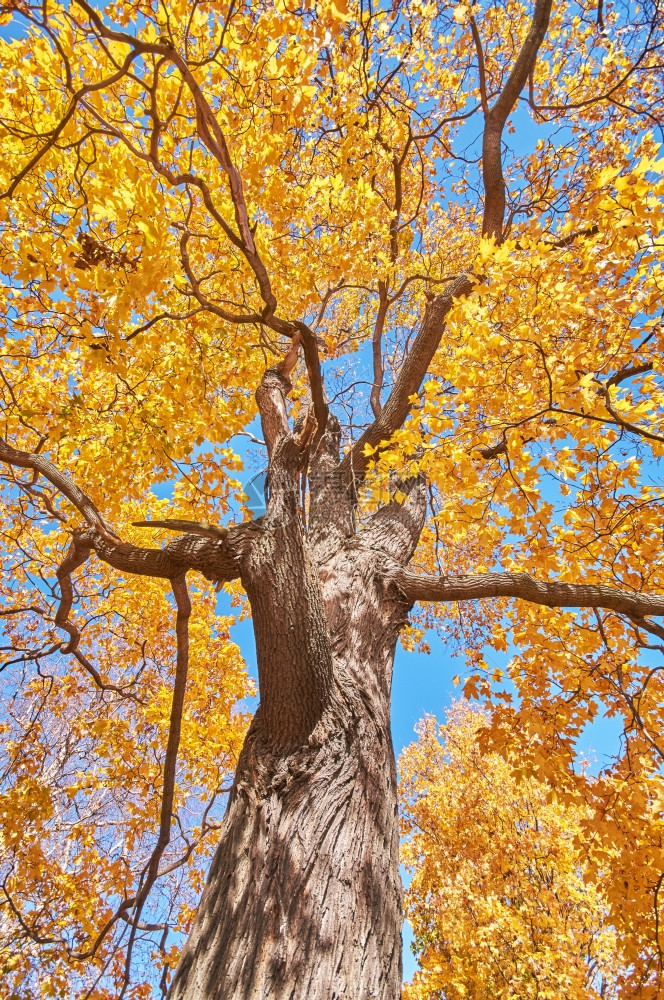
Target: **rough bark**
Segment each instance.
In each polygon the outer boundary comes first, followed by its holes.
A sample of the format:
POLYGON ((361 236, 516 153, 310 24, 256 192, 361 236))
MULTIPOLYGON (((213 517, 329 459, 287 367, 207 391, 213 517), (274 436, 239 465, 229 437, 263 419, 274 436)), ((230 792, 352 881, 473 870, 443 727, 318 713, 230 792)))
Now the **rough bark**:
POLYGON ((545 581, 537 580, 525 573, 513 572, 469 574, 451 577, 442 576, 438 577, 409 572, 399 568, 394 574, 393 579, 411 601, 463 601, 502 597, 516 598, 547 607, 596 607, 615 611, 631 618, 640 618, 650 615, 664 615, 664 596, 630 591, 613 586, 594 584, 573 584, 557 581, 545 581))
MULTIPOLYGON (((397 1000, 401 986, 401 892, 398 871, 395 765, 389 726, 390 685, 396 641, 412 602, 514 597, 552 607, 587 606, 611 609, 664 639, 664 628, 646 616, 664 616, 664 597, 604 587, 538 580, 520 573, 484 573, 453 578, 420 576, 407 569, 422 530, 425 508, 424 482, 417 477, 399 485, 405 501, 388 503, 358 532, 354 516, 355 486, 367 472, 373 453, 404 425, 441 342, 453 303, 470 293, 483 276, 464 271, 428 300, 421 324, 387 399, 382 400, 381 344, 391 302, 388 286, 379 280, 379 307, 373 338, 374 376, 370 402, 375 419, 340 459, 339 424, 328 412, 315 333, 301 320, 282 318, 267 266, 257 248, 241 177, 216 114, 185 56, 164 37, 148 42, 109 27, 89 0, 76 0, 100 39, 128 50, 117 74, 74 91, 64 116, 5 191, 8 197, 56 142, 87 94, 111 86, 141 59, 156 59, 176 70, 195 108, 197 140, 223 173, 232 209, 228 222, 204 180, 193 173, 175 173, 159 159, 158 140, 143 157, 164 183, 199 195, 214 223, 251 267, 264 309, 236 314, 208 298, 190 263, 187 231, 180 234, 180 259, 197 307, 238 328, 262 324, 292 344, 281 366, 266 372, 257 395, 269 457, 269 502, 265 517, 227 530, 172 520, 152 524, 186 532, 161 549, 127 545, 68 476, 42 455, 17 450, 0 438, 0 461, 44 479, 85 519, 57 572, 61 600, 52 624, 69 636, 60 651, 78 656, 101 688, 102 680, 78 650, 80 632, 68 618, 74 602, 73 576, 93 553, 120 572, 171 579, 177 605, 177 673, 165 763, 160 830, 145 884, 135 897, 124 899, 96 941, 92 954, 114 922, 134 907, 133 929, 168 840, 187 667, 188 570, 197 570, 213 581, 241 580, 250 600, 255 628, 261 700, 243 748, 221 838, 198 914, 172 985, 171 1000, 397 1000), (285 396, 300 347, 309 377, 312 411, 290 432, 285 396), (299 509, 298 481, 308 467, 310 494, 308 525, 299 509)), ((506 186, 502 160, 502 136, 535 63, 551 17, 552 0, 535 0, 530 24, 511 66, 487 74, 479 33, 472 18, 483 114, 482 169, 484 192, 482 233, 499 243, 505 239, 506 186)), ((391 230, 391 257, 395 261, 404 153, 395 166, 395 217, 391 230)), ((610 386, 649 365, 623 370, 603 385, 608 412, 629 429, 611 406, 610 386)), ((122 130, 95 113, 108 135, 126 143, 122 130)), ((482 451, 487 459, 500 454, 501 442, 482 451)), ((66 525, 64 510, 48 507, 66 525)))
POLYGON ((376 550, 357 537, 303 583, 280 561, 276 570, 272 546, 284 547, 284 534, 291 533, 290 544, 306 544, 300 531, 289 526, 282 532, 267 533, 246 557, 247 587, 254 612, 262 699, 243 748, 222 836, 196 920, 170 992, 173 1000, 352 1000, 396 1000, 401 990, 401 888, 398 871, 398 836, 395 764, 389 725, 390 686, 395 643, 409 606, 377 571, 376 550), (287 609, 292 606, 296 616, 302 612, 303 589, 326 608, 319 648, 311 640, 302 648, 287 609), (297 593, 296 607, 287 596, 280 606, 280 623, 265 598, 266 572, 273 574, 274 594, 297 593), (321 690, 329 662, 332 681, 322 702, 301 689, 321 690), (310 707, 306 715, 289 707, 294 695, 310 707), (270 677, 285 683, 263 687, 270 677), (300 721, 295 731, 288 712, 300 721))
POLYGON ((339 666, 333 698, 311 733, 288 751, 275 750, 260 712, 256 716, 244 747, 222 834, 196 921, 175 976, 171 997, 186 1000, 306 1000, 396 1000, 401 989, 401 889, 399 880, 395 766, 386 711, 374 715, 369 694, 355 691, 339 666))

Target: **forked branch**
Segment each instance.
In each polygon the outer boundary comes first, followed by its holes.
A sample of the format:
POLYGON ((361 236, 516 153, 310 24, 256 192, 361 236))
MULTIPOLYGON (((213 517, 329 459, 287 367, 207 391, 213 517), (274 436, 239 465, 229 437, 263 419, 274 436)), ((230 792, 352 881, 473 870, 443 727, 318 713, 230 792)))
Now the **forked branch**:
MULTIPOLYGON (((439 295, 428 302, 421 327, 384 406, 341 463, 341 469, 346 479, 362 479, 370 460, 364 450, 374 449, 403 425, 411 409, 413 396, 418 393, 444 332, 445 321, 455 299, 468 295, 474 286, 469 274, 461 274, 439 295)), ((530 28, 502 91, 491 108, 485 102, 485 123, 483 141, 483 173, 485 193, 483 232, 501 242, 505 207, 505 184, 502 169, 502 131, 533 68, 550 20, 552 0, 537 0, 530 28)), ((481 59, 483 81, 485 77, 484 54, 481 59)))
POLYGON ((0 462, 16 467, 32 469, 35 473, 43 475, 58 491, 72 503, 83 516, 88 525, 110 541, 119 542, 119 538, 108 526, 92 501, 74 484, 66 473, 61 470, 51 461, 38 453, 26 452, 13 448, 4 439, 0 437, 0 462))

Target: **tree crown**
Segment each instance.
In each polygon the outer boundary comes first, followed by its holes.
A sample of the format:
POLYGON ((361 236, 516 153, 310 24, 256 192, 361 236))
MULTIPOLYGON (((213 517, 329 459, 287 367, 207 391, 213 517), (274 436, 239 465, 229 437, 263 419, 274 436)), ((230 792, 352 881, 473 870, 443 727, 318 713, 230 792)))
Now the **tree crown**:
MULTIPOLYGON (((601 705, 624 720, 624 751, 592 790, 601 815, 622 845, 621 869, 634 875, 630 923, 633 981, 652 992, 661 960, 657 879, 636 876, 636 861, 654 857, 664 701, 656 656, 662 653, 661 462, 662 230, 664 183, 658 152, 662 106, 662 14, 655 4, 443 3, 322 0, 307 4, 214 2, 32 4, 14 0, 2 8, 5 87, 0 97, 0 294, 3 298, 2 413, 2 606, 17 693, 1 722, 7 734, 7 924, 15 982, 33 975, 40 947, 50 951, 56 990, 80 956, 94 956, 97 973, 128 985, 114 934, 152 934, 150 921, 126 921, 128 901, 144 903, 162 865, 202 854, 211 822, 183 817, 187 795, 210 804, 234 764, 245 722, 231 707, 249 688, 240 660, 199 576, 193 609, 183 580, 188 569, 235 589, 239 554, 260 527, 258 521, 192 533, 190 519, 222 527, 241 492, 235 434, 252 434, 260 399, 270 464, 293 416, 303 499, 297 517, 311 516, 311 473, 340 421, 343 450, 318 471, 341 486, 358 527, 377 532, 384 576, 410 603, 421 601, 415 628, 434 623, 458 639, 474 667, 464 690, 498 700, 491 735, 498 746, 522 739, 524 763, 578 795, 574 741, 601 705), (505 652, 509 640, 519 648, 508 669, 518 699, 483 659, 487 644, 505 652), (184 537, 152 549, 145 518, 183 529, 184 537), (98 869, 108 904, 100 918, 86 889, 98 869), (166 844, 174 815, 181 820, 180 854, 166 844), (144 809, 148 787, 160 789, 161 801, 144 809), (122 759, 126 772, 109 771, 109 759, 122 759), (71 854, 57 856, 64 830, 71 854), (177 642, 164 633, 169 612, 177 642), (116 835, 121 798, 128 807, 116 835)), ((622 896, 616 888, 611 919, 619 926, 622 896)))

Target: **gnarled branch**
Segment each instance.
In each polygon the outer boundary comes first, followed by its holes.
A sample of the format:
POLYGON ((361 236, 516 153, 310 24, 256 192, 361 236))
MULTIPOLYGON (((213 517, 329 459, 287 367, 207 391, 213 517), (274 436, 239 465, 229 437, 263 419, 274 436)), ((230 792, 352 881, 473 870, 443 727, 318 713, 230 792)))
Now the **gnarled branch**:
POLYGON ((61 470, 51 461, 38 453, 26 452, 13 448, 4 439, 0 437, 0 462, 18 467, 31 469, 35 472, 42 475, 54 486, 77 508, 91 528, 95 528, 100 534, 111 541, 118 542, 119 538, 108 526, 92 501, 74 484, 66 473, 61 470))

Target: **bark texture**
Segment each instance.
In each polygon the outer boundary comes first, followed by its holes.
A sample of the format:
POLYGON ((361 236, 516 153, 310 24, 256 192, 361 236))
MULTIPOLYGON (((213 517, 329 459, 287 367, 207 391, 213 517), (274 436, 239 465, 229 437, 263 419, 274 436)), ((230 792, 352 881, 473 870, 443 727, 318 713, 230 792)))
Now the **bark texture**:
MULTIPOLYGON (((407 568, 419 540, 426 512, 426 488, 422 476, 395 483, 400 500, 383 505, 358 531, 354 521, 350 453, 340 462, 338 422, 330 415, 321 435, 310 413, 302 412, 290 431, 285 401, 290 386, 282 368, 267 371, 257 395, 269 457, 269 499, 264 517, 217 540, 188 537, 168 546, 168 559, 190 562, 212 578, 239 576, 250 600, 255 631, 261 700, 243 748, 221 838, 194 925, 172 983, 170 1000, 397 1000, 401 993, 401 887, 399 875, 395 760, 390 735, 390 692, 395 645, 415 600, 460 600, 479 597, 517 596, 546 605, 587 604, 618 609, 652 629, 658 627, 643 615, 664 613, 662 598, 627 594, 612 588, 537 581, 521 573, 481 574, 449 579, 420 576, 407 568), (309 468, 310 500, 307 523, 299 506, 303 468, 309 468)), ((96 531, 78 541, 110 560, 128 558, 96 531)), ((145 554, 146 563, 166 557, 145 554)))
POLYGON ((401 984, 401 890, 398 873, 398 838, 394 759, 388 730, 382 721, 371 719, 361 698, 346 698, 340 690, 335 708, 327 711, 305 743, 279 755, 269 746, 262 719, 258 716, 245 745, 220 842, 196 920, 174 981, 171 997, 212 1000, 219 998, 309 998, 322 1000, 399 997, 401 984))

